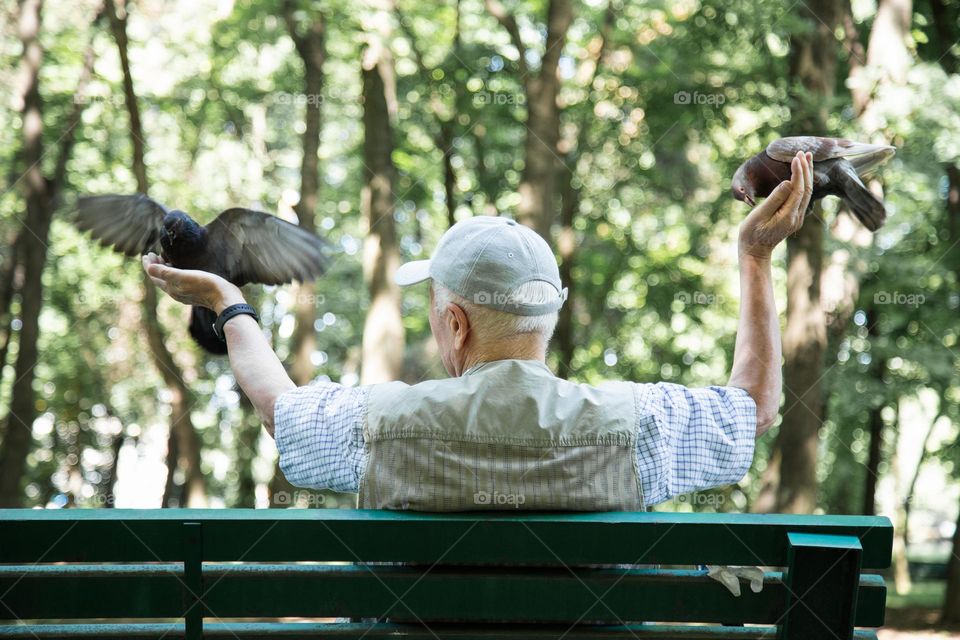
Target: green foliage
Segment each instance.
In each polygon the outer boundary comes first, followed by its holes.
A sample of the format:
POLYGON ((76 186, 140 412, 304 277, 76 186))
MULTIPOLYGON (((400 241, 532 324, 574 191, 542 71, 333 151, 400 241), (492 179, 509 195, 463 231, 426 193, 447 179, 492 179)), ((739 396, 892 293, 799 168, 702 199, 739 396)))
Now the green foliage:
MULTIPOLYGON (((728 181, 738 163, 789 131, 788 58, 791 37, 804 27, 787 5, 773 0, 614 2, 615 15, 599 70, 592 67, 607 3, 594 0, 576 4, 576 17, 561 59, 561 162, 572 169, 580 200, 573 279, 576 348, 567 375, 590 383, 614 378, 702 385, 726 382, 738 312, 734 233, 747 208, 728 196, 728 181)), ((304 104, 310 99, 322 102, 321 189, 316 225, 338 249, 331 273, 317 284, 316 375, 355 384, 367 296, 362 276, 360 52, 366 11, 358 3, 303 1, 294 14, 298 26, 323 11, 328 52, 322 96, 303 95, 303 69, 284 23, 281 0, 204 1, 163 10, 148 3, 133 3, 130 18, 131 60, 143 115, 152 195, 207 220, 229 205, 250 205, 289 216, 297 197, 304 104)), ((94 245, 65 222, 70 200, 76 193, 132 192, 131 151, 116 48, 105 27, 83 28, 85 13, 72 3, 47 3, 44 30, 45 138, 52 143, 62 134, 85 44, 92 39, 99 59, 69 173, 69 194, 52 232, 36 385, 41 424, 29 471, 29 504, 95 501, 117 437, 130 455, 151 456, 157 470, 170 407, 139 326, 140 279, 136 265, 94 245)), ((947 400, 946 414, 957 424, 958 368, 956 356, 958 292, 956 248, 946 243, 943 165, 960 159, 960 77, 944 73, 928 8, 919 5, 914 27, 920 57, 904 90, 876 96, 882 132, 901 149, 883 176, 892 218, 871 247, 856 250, 855 262, 866 266, 853 314, 833 331, 825 371, 827 421, 822 438, 821 506, 828 511, 856 511, 861 500, 869 409, 882 406, 895 432, 897 402, 933 388, 947 400), (876 304, 893 293, 924 298, 921 304, 876 304)), ((448 127, 456 186, 456 217, 516 210, 527 111, 515 48, 480 0, 436 4, 400 0, 391 43, 397 72, 396 214, 403 260, 426 256, 448 225, 440 135, 448 127)), ((255 417, 241 404, 225 361, 202 356, 186 336, 183 310, 164 299, 160 309, 170 346, 198 395, 194 414, 204 445, 204 464, 216 504, 253 504, 253 497, 236 489, 245 472, 262 487, 272 475, 272 444, 257 435, 255 417)), ((24 207, 16 188, 20 125, 13 84, 19 51, 12 25, 0 36, 0 116, 0 236, 18 226, 24 207)), ((427 290, 416 288, 403 294, 410 381, 442 374, 428 347, 427 290)), ((280 357, 288 360, 294 291, 273 287, 255 294, 280 357)), ((741 488, 725 489, 695 508, 745 509, 756 496, 770 438, 758 445, 757 465, 741 488)), ((545 2, 513 2, 534 72, 543 53, 545 2)), ((849 91, 839 82, 829 132, 858 137, 849 91)), ((850 55, 838 40, 841 77, 847 74, 850 55)), ((776 275, 781 310, 785 275, 779 266, 776 275)), ((946 463, 960 462, 955 445, 943 453, 946 463)), ((856 24, 865 41, 873 15, 856 24)), ((848 247, 832 240, 827 254, 848 247)), ((553 368, 567 367, 551 354, 553 368)))

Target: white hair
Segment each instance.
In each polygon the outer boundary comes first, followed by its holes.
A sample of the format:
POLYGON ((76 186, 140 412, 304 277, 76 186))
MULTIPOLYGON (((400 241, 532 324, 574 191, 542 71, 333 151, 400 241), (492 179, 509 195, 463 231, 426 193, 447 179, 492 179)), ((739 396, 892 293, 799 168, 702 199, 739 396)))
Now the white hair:
MULTIPOLYGON (((509 313, 474 303, 455 293, 437 282, 433 281, 434 306, 438 314, 443 315, 451 302, 464 310, 480 342, 487 342, 527 334, 533 334, 542 338, 545 344, 551 338, 558 320, 558 315, 556 311, 544 315, 528 316, 509 313)), ((558 294, 553 285, 543 281, 530 281, 511 292, 510 297, 534 303, 539 303, 556 299, 558 294)))

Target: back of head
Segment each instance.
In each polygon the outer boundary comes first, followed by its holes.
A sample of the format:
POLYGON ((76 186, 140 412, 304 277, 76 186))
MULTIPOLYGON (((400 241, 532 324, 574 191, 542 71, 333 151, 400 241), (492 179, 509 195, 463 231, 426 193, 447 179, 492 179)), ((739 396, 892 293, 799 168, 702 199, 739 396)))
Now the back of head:
MULTIPOLYGON (((438 282, 433 283, 434 305, 438 314, 443 314, 450 302, 460 306, 466 314, 478 341, 485 344, 495 341, 510 339, 526 335, 539 338, 545 343, 549 341, 555 329, 558 319, 558 311, 553 311, 538 315, 520 315, 500 310, 466 299, 438 282)), ((509 293, 511 297, 538 305, 547 303, 557 297, 556 287, 547 282, 536 280, 524 283, 509 293)))

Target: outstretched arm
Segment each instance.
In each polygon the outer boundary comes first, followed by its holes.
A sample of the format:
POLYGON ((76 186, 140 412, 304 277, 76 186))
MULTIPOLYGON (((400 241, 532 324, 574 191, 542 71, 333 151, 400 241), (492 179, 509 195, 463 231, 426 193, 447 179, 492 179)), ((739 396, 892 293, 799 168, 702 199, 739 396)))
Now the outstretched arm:
POLYGON ((782 386, 781 361, 781 341, 778 316, 773 293, 771 269, 771 253, 781 241, 801 228, 812 193, 812 154, 798 153, 792 162, 792 180, 781 183, 764 202, 753 209, 741 226, 739 237, 739 261, 741 292, 740 314, 731 376, 727 385, 747 390, 756 404, 757 436, 764 434, 774 422, 778 413, 782 386))
MULTIPOLYGON (((274 435, 274 408, 277 398, 283 393, 296 387, 290 378, 253 318, 245 314, 233 318, 224 324, 223 331, 228 347, 228 356, 234 376, 243 391, 251 401, 261 418, 268 433, 274 435)), ((143 266, 153 282, 177 301, 187 304, 209 308, 218 314, 228 306, 245 302, 239 287, 218 276, 204 271, 177 269, 164 264, 159 257, 151 253, 143 257, 143 266)))

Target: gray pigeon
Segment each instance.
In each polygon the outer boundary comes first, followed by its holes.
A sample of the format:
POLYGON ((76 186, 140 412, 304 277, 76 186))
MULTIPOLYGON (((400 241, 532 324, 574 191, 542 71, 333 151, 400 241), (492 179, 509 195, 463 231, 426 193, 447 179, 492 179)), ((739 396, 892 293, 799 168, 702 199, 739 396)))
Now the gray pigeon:
MULTIPOLYGON (((238 286, 253 283, 277 285, 294 281, 309 281, 323 274, 327 261, 328 243, 308 231, 266 213, 242 208, 232 208, 224 211, 208 225, 202 227, 183 211, 170 210, 143 194, 90 196, 79 198, 74 222, 79 229, 87 231, 102 244, 130 256, 137 256, 152 252, 159 253, 166 262, 176 268, 201 270, 216 274, 238 286)), ((217 315, 210 309, 192 306, 189 332, 203 348, 212 353, 226 354, 226 345, 211 330, 217 315)))
POLYGON ((799 151, 812 153, 814 163, 812 205, 814 201, 829 195, 839 196, 847 203, 854 214, 870 231, 876 231, 885 223, 886 213, 883 202, 871 193, 864 183, 878 168, 895 154, 895 147, 858 142, 839 138, 808 136, 780 138, 771 143, 767 148, 745 162, 737 169, 732 182, 732 193, 735 198, 753 206, 757 197, 767 197, 778 184, 791 178, 791 161, 799 151))

